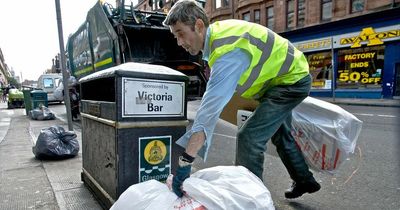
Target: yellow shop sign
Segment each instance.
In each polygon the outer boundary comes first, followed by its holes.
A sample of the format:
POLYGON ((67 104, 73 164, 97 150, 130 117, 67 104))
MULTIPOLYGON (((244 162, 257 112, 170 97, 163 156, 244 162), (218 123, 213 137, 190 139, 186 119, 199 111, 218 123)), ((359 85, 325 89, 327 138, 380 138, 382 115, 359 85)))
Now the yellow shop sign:
POLYGON ((384 39, 395 38, 399 38, 400 36, 400 29, 389 30, 380 32, 375 32, 375 30, 371 27, 367 27, 369 28, 363 28, 359 35, 358 36, 341 38, 340 40, 340 44, 343 45, 352 44, 351 47, 352 48, 362 47, 360 46, 364 43, 367 43, 367 47, 368 46, 380 45, 384 43, 383 41, 384 39))

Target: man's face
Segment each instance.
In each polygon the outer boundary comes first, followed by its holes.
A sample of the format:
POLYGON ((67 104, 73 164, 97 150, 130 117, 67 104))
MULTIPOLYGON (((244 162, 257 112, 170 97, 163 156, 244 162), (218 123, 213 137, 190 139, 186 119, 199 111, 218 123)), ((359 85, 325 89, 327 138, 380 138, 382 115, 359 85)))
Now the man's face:
POLYGON ((170 26, 170 29, 172 33, 177 40, 177 44, 182 47, 188 52, 192 55, 196 55, 202 50, 203 46, 203 41, 201 31, 197 26, 192 30, 191 26, 186 25, 179 21, 175 24, 170 26))

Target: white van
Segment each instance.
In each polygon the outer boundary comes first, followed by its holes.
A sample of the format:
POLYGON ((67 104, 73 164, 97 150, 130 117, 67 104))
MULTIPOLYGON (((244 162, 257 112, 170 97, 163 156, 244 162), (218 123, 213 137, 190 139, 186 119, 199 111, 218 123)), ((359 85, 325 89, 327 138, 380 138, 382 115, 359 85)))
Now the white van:
POLYGON ((47 92, 48 98, 48 102, 63 102, 54 97, 54 92, 59 85, 62 84, 62 75, 60 74, 43 74, 39 77, 37 87, 41 89, 46 92, 47 92))

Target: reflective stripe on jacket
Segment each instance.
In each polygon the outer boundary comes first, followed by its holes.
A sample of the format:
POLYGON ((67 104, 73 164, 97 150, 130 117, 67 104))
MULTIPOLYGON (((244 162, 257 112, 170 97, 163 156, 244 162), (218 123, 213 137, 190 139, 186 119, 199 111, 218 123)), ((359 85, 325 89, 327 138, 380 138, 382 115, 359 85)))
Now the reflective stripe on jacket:
POLYGON ((243 49, 249 54, 251 61, 249 68, 240 76, 236 90, 243 98, 259 98, 269 87, 277 85, 288 85, 293 84, 305 76, 309 74, 309 70, 307 61, 302 52, 297 49, 287 40, 265 27, 257 24, 241 20, 226 20, 216 22, 210 25, 211 32, 209 45, 210 49, 209 64, 211 68, 216 60, 222 55, 237 48, 243 49))

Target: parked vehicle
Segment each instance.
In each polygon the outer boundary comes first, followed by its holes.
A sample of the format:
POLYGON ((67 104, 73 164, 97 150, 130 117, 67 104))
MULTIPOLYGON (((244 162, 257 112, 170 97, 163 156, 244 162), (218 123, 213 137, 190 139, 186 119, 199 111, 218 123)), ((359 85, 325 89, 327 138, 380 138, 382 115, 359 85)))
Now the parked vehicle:
POLYGON ((15 88, 11 88, 13 89, 9 89, 8 94, 8 101, 7 105, 8 109, 19 108, 24 107, 24 99, 23 92, 15 88))
POLYGON ((70 35, 67 42, 67 47, 68 67, 72 75, 78 80, 82 77, 107 68, 127 62, 134 62, 163 65, 184 73, 189 76, 189 82, 187 94, 189 98, 197 97, 201 97, 205 91, 206 83, 206 78, 204 74, 204 69, 200 56, 192 56, 181 47, 177 45, 175 39, 167 27, 162 24, 167 14, 158 12, 142 11, 134 9, 133 5, 124 5, 114 9, 112 5, 98 1, 89 11, 85 21, 76 32, 70 35))
POLYGON ((39 78, 37 88, 41 89, 46 92, 47 92, 48 100, 48 102, 61 102, 63 101, 62 98, 56 97, 54 96, 54 92, 62 83, 62 75, 60 74, 42 74, 39 78))

